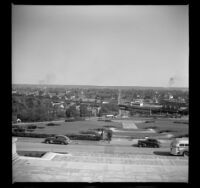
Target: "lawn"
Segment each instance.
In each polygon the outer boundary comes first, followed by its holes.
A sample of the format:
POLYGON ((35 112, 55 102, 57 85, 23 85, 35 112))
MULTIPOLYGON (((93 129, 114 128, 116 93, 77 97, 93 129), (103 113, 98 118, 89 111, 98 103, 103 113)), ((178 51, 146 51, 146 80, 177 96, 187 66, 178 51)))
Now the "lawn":
POLYGON ((159 133, 160 131, 162 132, 166 132, 174 135, 175 136, 179 136, 189 134, 188 130, 189 126, 188 124, 187 124, 183 121, 179 123, 173 123, 177 121, 178 120, 168 119, 158 119, 153 123, 136 123, 136 124, 139 129, 143 129, 152 128, 157 132, 159 133))
MULTIPOLYGON (((177 124, 177 120, 169 119, 154 119, 153 121, 149 120, 148 119, 148 123, 145 123, 146 118, 142 119, 140 117, 140 120, 145 120, 141 123, 135 123, 138 128, 139 129, 129 129, 131 130, 123 129, 127 131, 125 132, 113 132, 113 135, 122 136, 127 136, 133 138, 143 138, 146 136, 151 137, 163 135, 162 132, 165 132, 169 134, 173 134, 176 137, 188 135, 188 129, 189 125, 184 122, 178 122, 177 124), (140 132, 148 129, 150 128, 154 129, 157 133, 150 133, 140 132)), ((90 129, 96 129, 103 128, 114 127, 118 129, 123 130, 122 125, 120 122, 110 122, 91 120, 85 120, 85 121, 63 122, 65 121, 61 122, 53 123, 49 125, 46 123, 32 123, 38 128, 33 128, 35 127, 29 125, 29 129, 26 129, 26 132, 40 134, 60 134, 64 135, 77 134, 81 134, 81 132, 86 131, 90 129)), ((27 128, 28 126, 26 125, 22 125, 27 128)))
POLYGON ((89 129, 93 129, 104 128, 110 126, 117 127, 115 128, 120 128, 121 126, 121 124, 120 123, 112 122, 107 122, 91 120, 87 120, 85 121, 78 121, 70 122, 54 123, 57 125, 53 126, 48 126, 47 124, 41 123, 33 123, 39 127, 35 129, 31 132, 33 133, 46 134, 63 134, 61 135, 70 134, 80 134, 80 132, 85 131, 86 131, 89 129), (40 128, 43 127, 45 128, 40 128))

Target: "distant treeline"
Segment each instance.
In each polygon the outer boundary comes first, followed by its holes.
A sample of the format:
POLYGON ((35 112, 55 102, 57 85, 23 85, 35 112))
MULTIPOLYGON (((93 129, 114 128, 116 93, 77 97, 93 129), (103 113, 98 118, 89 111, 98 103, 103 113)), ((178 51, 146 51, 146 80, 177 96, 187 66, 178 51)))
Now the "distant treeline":
POLYGON ((161 87, 139 86, 106 86, 88 85, 60 85, 42 84, 13 84, 12 83, 13 87, 20 88, 40 88, 45 87, 50 88, 54 88, 59 89, 57 88, 72 89, 110 89, 125 90, 129 89, 142 90, 169 90, 169 91, 173 90, 188 91, 188 88, 184 87, 161 87))

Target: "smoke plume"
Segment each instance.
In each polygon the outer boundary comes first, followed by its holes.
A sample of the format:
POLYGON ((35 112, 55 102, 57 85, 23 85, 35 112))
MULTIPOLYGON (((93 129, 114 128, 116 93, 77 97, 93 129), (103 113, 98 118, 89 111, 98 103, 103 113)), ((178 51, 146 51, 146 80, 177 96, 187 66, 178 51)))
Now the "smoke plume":
POLYGON ((56 78, 55 74, 51 73, 47 73, 49 74, 46 74, 45 78, 43 80, 39 80, 39 84, 42 85, 49 84, 53 84, 55 82, 56 78))
POLYGON ((169 84, 168 82, 169 86, 169 87, 173 86, 175 82, 175 78, 173 77, 172 76, 169 80, 169 84))

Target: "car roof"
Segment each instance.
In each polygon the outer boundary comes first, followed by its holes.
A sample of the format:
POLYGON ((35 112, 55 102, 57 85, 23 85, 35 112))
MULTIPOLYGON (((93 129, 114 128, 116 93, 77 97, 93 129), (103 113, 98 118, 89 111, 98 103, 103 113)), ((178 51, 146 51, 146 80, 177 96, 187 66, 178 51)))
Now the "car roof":
POLYGON ((176 138, 176 140, 189 140, 189 138, 187 137, 184 137, 180 138, 176 138))
POLYGON ((157 142, 157 139, 153 138, 147 138, 147 140, 156 140, 157 142))
POLYGON ((189 140, 187 139, 176 139, 172 141, 172 144, 183 143, 189 143, 189 140))

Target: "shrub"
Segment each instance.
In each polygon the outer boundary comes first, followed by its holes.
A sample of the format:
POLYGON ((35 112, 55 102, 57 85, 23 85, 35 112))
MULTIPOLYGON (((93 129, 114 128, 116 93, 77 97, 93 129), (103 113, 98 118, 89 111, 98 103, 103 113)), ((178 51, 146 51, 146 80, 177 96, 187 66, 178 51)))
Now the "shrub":
POLYGON ((175 121, 172 123, 183 124, 189 124, 189 122, 187 121, 175 121))
POLYGON ((149 120, 145 121, 145 123, 155 123, 155 121, 153 120, 149 120))
POLYGON ((36 129, 38 127, 35 125, 29 125, 28 124, 27 129, 36 129))
POLYGON ((168 130, 161 130, 157 132, 160 133, 171 132, 175 132, 176 131, 168 130))
POLYGON ((23 132, 25 133, 21 132, 14 132, 13 131, 12 136, 23 137, 27 137, 40 138, 44 138, 48 137, 55 136, 55 134, 43 134, 31 133, 23 132))
POLYGON ((75 121, 84 121, 86 119, 83 117, 77 117, 76 116, 75 121))
MULTIPOLYGON (((72 140, 86 140, 97 141, 101 140, 101 136, 92 134, 73 134, 69 135, 64 135, 70 138, 72 140)), ((55 134, 40 134, 36 133, 20 132, 14 132, 13 131, 12 136, 21 137, 28 137, 39 138, 43 138, 55 136, 55 134)))
POLYGON ((117 128, 117 126, 111 125, 106 125, 102 127, 111 128, 117 128))
POLYGON ((149 127, 145 127, 145 129, 157 129, 157 127, 155 126, 147 126, 149 127))
POLYGON ((31 129, 27 129, 28 132, 33 132, 35 130, 31 129))
POLYGON ((66 118, 65 122, 72 122, 76 120, 72 118, 71 118, 67 119, 66 118))
POLYGON ((49 123, 45 125, 49 126, 59 126, 61 124, 49 123))
POLYGON ((106 119, 103 121, 108 122, 113 122, 109 119, 106 119))
POLYGON ((73 134, 69 135, 64 135, 70 138, 72 140, 88 140, 97 141, 101 140, 101 136, 96 135, 82 134, 77 135, 79 134, 74 135, 76 134, 73 134))
POLYGON ((25 129, 23 128, 17 127, 19 128, 15 128, 11 131, 16 132, 20 132, 24 133, 25 131, 25 129))
POLYGON ((19 125, 12 125, 12 128, 19 128, 19 125))

